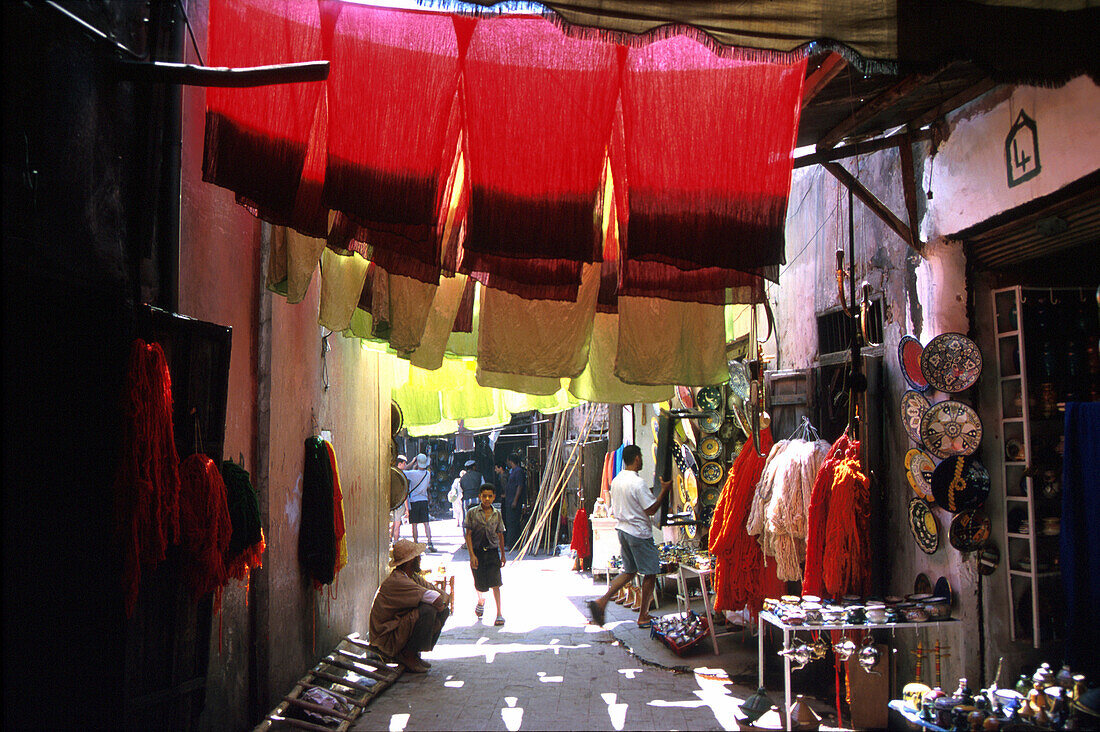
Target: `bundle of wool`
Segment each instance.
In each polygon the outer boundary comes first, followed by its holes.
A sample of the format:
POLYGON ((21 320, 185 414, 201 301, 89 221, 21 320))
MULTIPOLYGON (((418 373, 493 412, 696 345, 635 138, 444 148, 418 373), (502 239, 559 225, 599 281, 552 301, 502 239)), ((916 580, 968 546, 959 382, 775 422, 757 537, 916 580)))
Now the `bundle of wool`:
POLYGON ((228 508, 232 526, 230 541, 225 556, 226 576, 247 582, 251 569, 262 567, 262 556, 266 546, 264 535, 262 529, 257 495, 250 481, 249 473, 242 467, 231 461, 224 461, 221 466, 221 472, 226 488, 228 508))
POLYGON ((834 475, 837 466, 843 458, 847 449, 854 443, 858 455, 858 442, 852 443, 846 434, 842 434, 828 451, 814 481, 807 516, 806 558, 802 590, 804 594, 823 596, 825 592, 822 574, 822 566, 829 504, 834 475))
MULTIPOLYGON (((758 612, 762 604, 763 596, 761 575, 763 568, 763 559, 758 542, 745 531, 746 520, 756 486, 764 465, 764 459, 757 454, 751 442, 747 442, 733 464, 714 515, 714 522, 722 522, 716 527, 713 523, 710 535, 710 550, 716 555, 717 568, 715 579, 715 610, 740 610, 748 606, 752 613, 758 612)), ((770 430, 762 430, 759 444, 764 451, 769 451, 773 445, 770 430)))
POLYGON ((576 552, 576 557, 580 559, 585 559, 591 556, 591 547, 589 522, 587 514, 583 506, 580 506, 577 511, 574 518, 570 548, 576 552))
POLYGON ((854 457, 851 448, 836 468, 829 503, 823 557, 823 578, 826 591, 831 598, 850 593, 865 595, 870 587, 869 525, 870 519, 869 480, 861 470, 857 449, 854 457))
POLYGON ((766 509, 772 497, 772 491, 775 485, 777 471, 785 469, 787 464, 783 457, 788 447, 792 445, 792 441, 782 440, 775 443, 768 453, 755 488, 745 527, 748 534, 754 536, 760 536, 763 532, 766 519, 766 509))
POLYGON ((192 591, 193 598, 197 599, 210 592, 215 592, 215 611, 220 607, 221 591, 227 580, 224 558, 229 545, 232 532, 232 522, 229 514, 225 485, 215 462, 205 455, 196 453, 181 461, 179 468, 180 481, 179 502, 180 526, 180 545, 183 555, 183 574, 192 591))
POLYGON ((798 439, 790 441, 782 453, 778 455, 771 471, 766 465, 760 483, 770 479, 771 487, 758 487, 758 494, 769 495, 764 512, 762 530, 758 532, 765 557, 775 557, 777 564, 777 578, 786 581, 800 581, 802 577, 802 564, 805 554, 807 512, 815 479, 830 445, 822 441, 812 442, 798 439))
POLYGON ((136 339, 132 343, 128 366, 126 398, 123 407, 123 442, 114 483, 116 530, 122 548, 124 604, 127 617, 132 615, 138 596, 142 567, 152 567, 164 559, 166 549, 178 541, 179 533, 179 460, 174 441, 171 380, 164 352, 159 344, 136 339))
POLYGON ((299 531, 299 563, 313 581, 315 589, 331 583, 335 577, 337 542, 335 536, 335 515, 334 480, 331 463, 323 439, 314 435, 305 440, 305 457, 303 469, 301 508, 301 521, 299 531))
POLYGON ((335 562, 334 573, 338 574, 342 568, 348 564, 348 552, 347 547, 345 518, 343 506, 343 499, 338 466, 333 446, 327 441, 323 441, 330 465, 333 485, 334 515, 335 562))

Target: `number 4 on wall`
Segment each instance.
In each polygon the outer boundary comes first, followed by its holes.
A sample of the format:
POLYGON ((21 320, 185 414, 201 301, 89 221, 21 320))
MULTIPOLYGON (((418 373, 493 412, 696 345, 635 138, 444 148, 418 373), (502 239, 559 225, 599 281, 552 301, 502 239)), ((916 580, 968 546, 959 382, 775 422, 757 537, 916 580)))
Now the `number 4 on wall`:
POLYGON ((1011 188, 1038 175, 1041 169, 1036 123, 1022 109, 1005 139, 1005 157, 1008 185, 1011 188))

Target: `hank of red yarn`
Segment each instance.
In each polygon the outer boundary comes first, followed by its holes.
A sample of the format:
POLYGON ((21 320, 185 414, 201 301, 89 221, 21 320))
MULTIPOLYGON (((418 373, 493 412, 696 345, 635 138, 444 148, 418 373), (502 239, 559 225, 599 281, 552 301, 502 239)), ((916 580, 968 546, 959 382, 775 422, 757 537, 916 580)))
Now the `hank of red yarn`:
POLYGON ((142 568, 151 568, 164 559, 166 549, 177 542, 179 533, 178 495, 179 491, 178 456, 175 445, 172 418, 172 385, 165 355, 160 345, 135 338, 131 347, 123 409, 123 442, 114 484, 116 508, 116 529, 123 553, 123 583, 125 610, 128 617, 132 615, 138 597, 142 568))
POLYGON ((226 488, 220 472, 214 461, 205 455, 197 453, 185 459, 180 465, 179 509, 180 513, 180 544, 184 559, 184 577, 191 589, 193 598, 197 599, 210 592, 215 592, 215 611, 220 606, 221 590, 228 580, 224 559, 230 541, 232 526, 228 509, 226 488))
MULTIPOLYGON (((807 514, 807 529, 806 558, 802 589, 803 593, 818 596, 825 596, 825 588, 822 574, 827 520, 834 476, 837 467, 851 444, 847 434, 842 434, 828 451, 815 479, 807 514)), ((857 452, 859 443, 855 442, 857 452)))
POLYGON ((589 522, 587 514, 583 506, 580 506, 576 512, 572 529, 572 536, 570 548, 576 552, 576 556, 582 560, 591 556, 591 547, 589 522))

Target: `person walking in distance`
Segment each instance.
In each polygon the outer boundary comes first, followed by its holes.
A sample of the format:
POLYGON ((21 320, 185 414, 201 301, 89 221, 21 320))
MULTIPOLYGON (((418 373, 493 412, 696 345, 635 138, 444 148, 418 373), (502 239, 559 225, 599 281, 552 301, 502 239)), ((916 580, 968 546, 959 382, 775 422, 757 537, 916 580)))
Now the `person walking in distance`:
POLYGON ((504 524, 500 513, 493 505, 495 490, 492 484, 486 483, 481 486, 479 494, 479 505, 469 509, 465 517, 465 539, 477 594, 475 613, 478 618, 482 618, 485 602, 484 593, 492 590, 497 612, 494 625, 503 626, 505 621, 502 614, 500 588, 502 584, 501 569, 506 559, 504 544, 504 524))
POLYGON ((465 462, 465 469, 464 474, 460 480, 461 492, 461 496, 464 512, 477 506, 479 502, 479 496, 482 485, 484 482, 481 472, 476 469, 476 460, 470 459, 465 462))
MULTIPOLYGON (((396 509, 391 510, 391 529, 390 533, 391 543, 396 542, 400 536, 400 530, 402 521, 407 514, 408 504, 407 498, 396 509)), ((396 463, 396 467, 400 470, 404 472, 407 466, 407 460, 406 456, 402 454, 397 456, 396 463)))
POLYGON ((639 628, 651 627, 652 622, 649 612, 650 601, 660 566, 659 556, 653 538, 652 518, 660 508, 671 487, 671 482, 662 480, 660 493, 655 499, 639 474, 642 467, 641 449, 634 445, 626 445, 622 454, 624 469, 611 481, 611 515, 618 520, 616 528, 620 544, 623 570, 610 584, 604 595, 587 603, 593 623, 600 626, 604 624, 606 606, 610 599, 639 574, 643 574, 639 614, 637 622, 639 628))
POLYGON ((526 490, 526 474, 520 463, 519 455, 514 453, 507 457, 508 472, 504 498, 504 517, 507 547, 514 547, 518 540, 522 527, 522 513, 526 490))
POLYGON ((408 509, 409 516, 408 520, 412 529, 413 542, 418 542, 418 533, 417 524, 423 524, 427 540, 427 552, 436 552, 432 543, 429 512, 429 489, 431 476, 428 457, 422 453, 416 456, 416 469, 406 470, 409 486, 408 509))

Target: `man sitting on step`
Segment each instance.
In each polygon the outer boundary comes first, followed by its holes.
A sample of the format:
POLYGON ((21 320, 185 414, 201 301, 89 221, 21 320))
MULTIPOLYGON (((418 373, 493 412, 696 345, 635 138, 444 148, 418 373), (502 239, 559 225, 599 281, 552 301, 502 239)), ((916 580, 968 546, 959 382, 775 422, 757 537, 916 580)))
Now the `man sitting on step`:
POLYGON ((413 673, 424 673, 430 668, 430 663, 420 658, 420 653, 434 648, 449 613, 449 596, 439 591, 422 578, 420 556, 427 549, 426 545, 400 538, 392 547, 391 572, 380 586, 374 599, 369 618, 370 643, 386 655, 393 658, 413 673))

